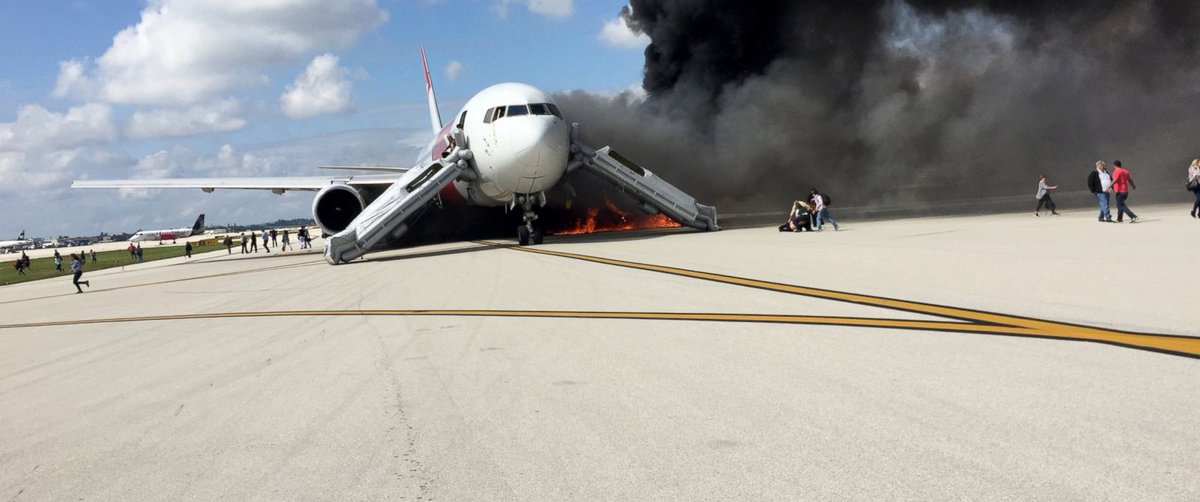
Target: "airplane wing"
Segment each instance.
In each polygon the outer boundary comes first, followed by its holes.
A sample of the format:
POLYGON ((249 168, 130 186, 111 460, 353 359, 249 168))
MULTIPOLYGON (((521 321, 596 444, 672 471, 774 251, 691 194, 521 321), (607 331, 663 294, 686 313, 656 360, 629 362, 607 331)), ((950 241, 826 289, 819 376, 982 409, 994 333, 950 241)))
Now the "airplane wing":
POLYGON ((317 191, 329 185, 341 183, 353 186, 360 185, 389 185, 401 179, 401 174, 381 175, 319 176, 305 177, 265 177, 142 179, 90 180, 79 180, 72 182, 71 188, 98 189, 133 188, 182 189, 200 189, 206 192, 210 192, 216 189, 232 189, 269 190, 279 194, 289 190, 308 191, 317 191))

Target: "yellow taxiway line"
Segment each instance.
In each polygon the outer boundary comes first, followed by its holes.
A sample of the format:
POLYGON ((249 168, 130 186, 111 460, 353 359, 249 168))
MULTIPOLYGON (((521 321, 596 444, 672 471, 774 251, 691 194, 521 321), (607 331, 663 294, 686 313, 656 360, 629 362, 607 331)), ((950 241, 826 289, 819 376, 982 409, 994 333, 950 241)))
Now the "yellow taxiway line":
POLYGON ((257 311, 154 315, 0 324, 0 330, 93 324, 200 319, 315 316, 458 316, 587 319, 663 320, 712 322, 751 322, 932 331, 1031 337, 1094 342, 1200 359, 1200 337, 1131 332, 918 302, 793 285, 714 273, 550 250, 481 241, 476 242, 482 245, 704 280, 783 293, 922 314, 949 319, 945 321, 773 314, 580 311, 455 309, 362 309, 257 311))
MULTIPOLYGON (((485 241, 475 241, 484 245, 507 248, 518 251, 667 274, 809 297, 844 302, 960 320, 967 322, 955 324, 959 331, 1097 342, 1196 358, 1200 358, 1200 338, 1194 337, 1131 332, 996 313, 927 303, 786 284, 735 276, 558 251, 534 247, 524 247, 485 241)), ((913 326, 905 329, 927 329, 913 326)))

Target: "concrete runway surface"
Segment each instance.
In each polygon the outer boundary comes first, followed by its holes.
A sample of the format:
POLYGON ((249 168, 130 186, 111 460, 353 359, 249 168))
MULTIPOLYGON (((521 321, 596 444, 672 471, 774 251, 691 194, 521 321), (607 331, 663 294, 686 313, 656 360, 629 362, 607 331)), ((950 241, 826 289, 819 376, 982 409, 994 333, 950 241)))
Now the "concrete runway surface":
POLYGON ((1200 497, 1200 304, 1198 299, 1200 224, 1180 206, 1139 208, 1139 224, 1100 224, 1090 210, 1037 219, 1031 214, 843 223, 842 231, 796 234, 759 227, 708 233, 674 230, 553 238, 544 246, 520 249, 507 242, 451 243, 370 254, 367 260, 331 268, 316 251, 246 256, 214 253, 86 274, 93 287, 77 296, 68 277, 0 287, 0 497, 10 500, 119 499, 623 500, 978 499, 1195 500, 1200 497))

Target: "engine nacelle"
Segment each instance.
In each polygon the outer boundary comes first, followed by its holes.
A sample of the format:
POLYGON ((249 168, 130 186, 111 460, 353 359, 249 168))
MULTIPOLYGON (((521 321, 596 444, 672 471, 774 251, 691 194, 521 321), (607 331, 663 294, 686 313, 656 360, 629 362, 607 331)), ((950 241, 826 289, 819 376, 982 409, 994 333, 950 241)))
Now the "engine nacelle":
POLYGON ((332 184, 320 190, 314 199, 312 209, 313 217, 315 221, 326 235, 333 235, 347 228, 350 224, 363 210, 367 204, 363 194, 353 187, 343 184, 332 184))

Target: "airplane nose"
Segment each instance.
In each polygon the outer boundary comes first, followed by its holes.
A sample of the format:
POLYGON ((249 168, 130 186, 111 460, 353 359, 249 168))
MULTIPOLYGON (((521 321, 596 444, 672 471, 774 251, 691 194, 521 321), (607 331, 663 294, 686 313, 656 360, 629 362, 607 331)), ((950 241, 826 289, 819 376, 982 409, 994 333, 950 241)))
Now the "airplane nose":
POLYGON ((514 154, 519 162, 528 167, 539 168, 557 157, 556 153, 564 149, 566 145, 560 145, 556 133, 554 119, 547 117, 531 117, 522 124, 520 129, 511 142, 514 154))

